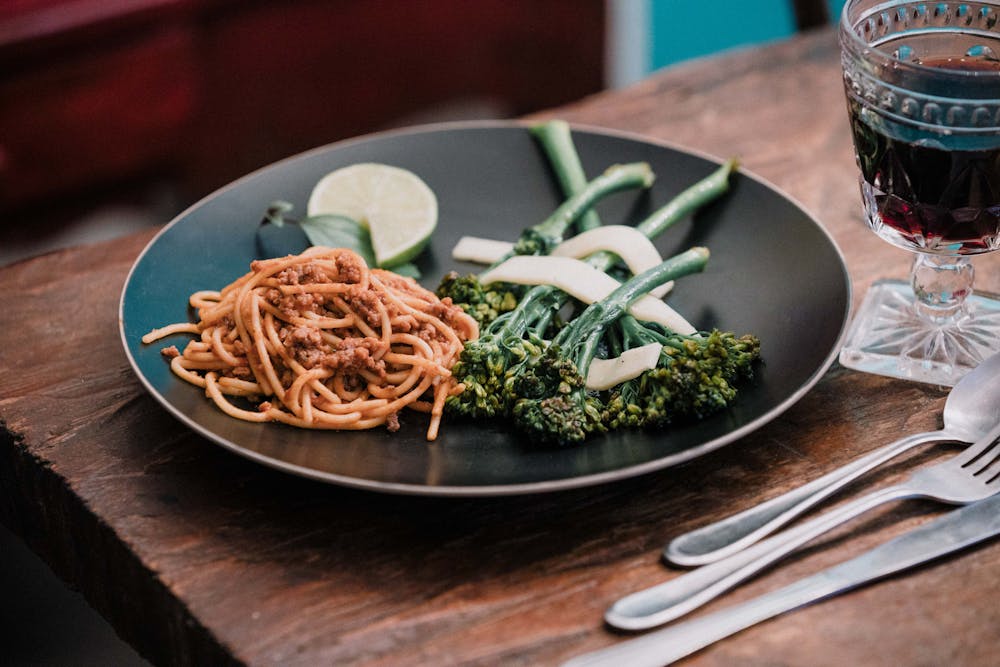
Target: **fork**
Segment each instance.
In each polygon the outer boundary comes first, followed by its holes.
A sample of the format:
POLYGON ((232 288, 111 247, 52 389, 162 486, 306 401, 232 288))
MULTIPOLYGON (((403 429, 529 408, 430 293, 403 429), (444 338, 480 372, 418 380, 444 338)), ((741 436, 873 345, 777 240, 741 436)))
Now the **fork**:
POLYGON ((984 437, 965 450, 941 463, 917 470, 900 483, 875 491, 737 553, 666 582, 624 597, 614 604, 605 615, 605 620, 612 626, 627 630, 641 630, 651 628, 679 617, 697 608, 818 536, 884 503, 908 498, 927 498, 957 505, 970 503, 1000 491, 1000 424, 984 437))

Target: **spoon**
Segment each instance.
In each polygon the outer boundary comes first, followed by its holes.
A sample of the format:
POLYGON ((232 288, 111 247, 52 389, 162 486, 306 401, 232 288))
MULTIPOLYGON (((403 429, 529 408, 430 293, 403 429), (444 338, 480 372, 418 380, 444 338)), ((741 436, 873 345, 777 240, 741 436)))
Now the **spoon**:
POLYGON ((874 451, 855 461, 809 483, 735 515, 679 536, 669 543, 662 555, 671 562, 683 566, 695 566, 710 563, 733 554, 763 538, 870 470, 914 447, 931 442, 947 442, 970 443, 985 435, 995 424, 995 410, 1000 401, 1000 354, 994 354, 961 378, 948 395, 943 412, 943 429, 908 436, 874 451))

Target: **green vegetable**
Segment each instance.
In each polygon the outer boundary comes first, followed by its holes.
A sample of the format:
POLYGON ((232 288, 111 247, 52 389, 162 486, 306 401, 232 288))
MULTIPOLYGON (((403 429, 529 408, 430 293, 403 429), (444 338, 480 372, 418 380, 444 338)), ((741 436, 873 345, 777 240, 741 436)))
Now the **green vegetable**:
MULTIPOLYGON (((570 197, 542 222, 524 230, 515 244, 512 252, 494 263, 494 267, 513 254, 547 254, 562 241, 565 234, 575 222, 599 200, 613 193, 626 189, 651 186, 654 176, 646 163, 632 163, 612 166, 603 174, 587 184, 581 191, 570 197)), ((503 285, 488 287, 480 285, 474 276, 460 276, 450 272, 435 291, 440 298, 450 298, 479 321, 481 326, 487 324, 500 314, 507 311, 503 305, 511 303, 511 298, 517 299, 521 291, 503 285)))
POLYGON ((523 288, 499 283, 488 287, 481 284, 476 276, 471 274, 463 276, 454 270, 444 276, 436 291, 438 298, 451 298, 453 302, 461 306, 464 311, 476 319, 482 326, 495 320, 500 315, 517 308, 519 295, 524 292, 523 288))
MULTIPOLYGON (((297 221, 289 216, 295 206, 288 202, 278 200, 269 205, 257 230, 256 239, 258 250, 262 257, 275 257, 301 253, 311 246, 323 246, 349 249, 361 256, 369 266, 374 267, 376 263, 369 230, 358 222, 346 216, 327 214, 311 216, 297 221)), ((419 278, 419 269, 410 263, 386 267, 399 274, 419 278)))
POLYGON ((760 341, 752 335, 738 337, 731 333, 715 331, 702 335, 682 335, 639 322, 624 312, 630 303, 661 282, 702 270, 709 253, 697 247, 631 279, 605 299, 590 306, 560 332, 542 354, 521 365, 518 371, 508 375, 505 387, 511 396, 514 425, 534 442, 561 445, 579 443, 591 434, 619 428, 655 428, 689 419, 701 419, 729 406, 737 395, 737 384, 750 378, 760 353, 760 341), (624 349, 633 349, 653 342, 662 346, 657 366, 599 396, 586 390, 584 379, 602 341, 611 339, 624 349))
POLYGON ((614 165, 571 196, 550 215, 546 220, 523 231, 519 239, 515 242, 513 254, 549 254, 554 247, 560 243, 571 226, 596 203, 608 195, 622 190, 640 187, 647 188, 653 183, 654 175, 647 163, 632 163, 623 165, 614 165))
MULTIPOLYGON (((580 192, 586 187, 587 178, 574 145, 570 128, 567 122, 560 120, 553 120, 531 126, 530 131, 544 150, 565 196, 571 196, 580 192)), ((596 212, 592 209, 584 213, 577 223, 577 230, 581 232, 601 226, 601 222, 596 212)))
POLYGON ((312 245, 317 246, 325 246, 333 248, 346 248, 355 252, 365 259, 369 266, 376 266, 374 253, 369 232, 363 225, 348 217, 340 215, 325 214, 303 218, 299 223, 312 245))
POLYGON ((630 279, 605 298, 590 305, 555 336, 542 355, 532 358, 507 376, 504 387, 513 406, 512 413, 515 428, 527 434, 534 443, 567 444, 580 442, 591 434, 606 430, 600 400, 586 391, 585 377, 606 331, 621 319, 629 304, 656 286, 703 269, 710 253, 704 248, 694 248, 630 279))
MULTIPOLYGON (((759 357, 759 342, 751 336, 737 338, 733 334, 714 332, 684 337, 654 325, 642 324, 626 314, 590 344, 593 351, 600 345, 610 346, 616 353, 655 341, 664 347, 658 367, 605 394, 607 405, 593 394, 581 393, 586 374, 549 342, 558 323, 558 312, 569 298, 555 287, 541 285, 525 291, 512 309, 505 308, 513 303, 498 296, 498 290, 485 290, 472 279, 461 286, 472 303, 497 319, 485 322, 478 340, 468 342, 452 372, 465 385, 465 391, 448 399, 446 406, 450 413, 476 418, 509 417, 514 414, 522 428, 544 442, 577 442, 591 432, 629 426, 652 426, 685 416, 701 416, 731 401, 733 386, 750 375, 752 363, 759 357), (636 399, 638 388, 659 387, 658 394, 648 394, 645 404, 636 399), (679 410, 671 412, 665 388, 671 385, 679 410), (701 373, 711 380, 700 383, 701 373), (628 417, 641 412, 643 419, 628 417)), ((710 201, 728 192, 730 176, 739 165, 733 158, 698 183, 690 186, 636 227, 651 240, 710 201)), ((576 156, 571 143, 567 145, 550 123, 532 129, 537 136, 556 137, 563 150, 546 150, 558 175, 561 161, 569 162, 576 156)), ((591 254, 585 261, 606 272, 619 264, 616 254, 602 251, 591 254)), ((578 330, 587 321, 578 319, 566 327, 578 330)), ((573 187, 569 179, 559 178, 565 188, 573 187)))
MULTIPOLYGON (((511 291, 509 285, 497 284, 487 289, 471 276, 461 280, 454 276, 449 290, 455 303, 464 304, 468 313, 484 315, 485 324, 481 329, 479 339, 467 342, 452 372, 466 387, 465 391, 446 400, 446 408, 454 414, 475 418, 507 416, 511 408, 510 397, 498 388, 505 387, 504 375, 513 371, 528 358, 545 347, 550 328, 557 319, 557 314, 570 298, 555 287, 537 286, 523 292, 518 302, 504 295, 511 291)), ((638 229, 652 239, 699 207, 728 191, 728 178, 736 166, 736 160, 730 160, 706 178, 685 190, 638 225, 638 229)), ((613 253, 597 252, 586 260, 593 266, 606 271, 615 265, 617 258, 613 253)))
POLYGON ((656 331, 646 327, 643 334, 636 335, 642 326, 632 318, 623 318, 622 329, 632 331, 626 334, 641 339, 651 339, 664 345, 656 367, 616 387, 608 397, 602 415, 602 421, 611 429, 631 427, 656 428, 684 420, 701 419, 727 407, 737 397, 737 385, 753 377, 753 365, 760 357, 760 341, 752 335, 737 336, 728 332, 713 331, 706 335, 696 337, 656 331))

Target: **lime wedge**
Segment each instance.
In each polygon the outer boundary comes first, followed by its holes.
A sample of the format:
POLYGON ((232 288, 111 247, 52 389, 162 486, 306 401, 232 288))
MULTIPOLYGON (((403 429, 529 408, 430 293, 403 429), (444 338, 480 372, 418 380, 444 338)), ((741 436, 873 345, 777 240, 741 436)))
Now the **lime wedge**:
POLYGON ((411 260, 425 247, 437 225, 438 209, 435 193, 417 175, 405 169, 379 163, 359 163, 336 170, 323 177, 313 189, 307 207, 309 216, 332 214, 350 217, 369 228, 377 266, 391 267, 411 260))

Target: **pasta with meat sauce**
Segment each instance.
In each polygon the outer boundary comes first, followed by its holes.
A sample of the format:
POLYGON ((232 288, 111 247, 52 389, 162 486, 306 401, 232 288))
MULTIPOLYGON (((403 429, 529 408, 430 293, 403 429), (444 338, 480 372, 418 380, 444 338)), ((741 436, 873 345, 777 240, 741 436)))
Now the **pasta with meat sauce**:
POLYGON ((405 408, 431 414, 427 440, 436 439, 446 397, 463 390, 449 372, 467 341, 478 337, 478 323, 448 299, 442 300, 410 278, 367 266, 363 258, 350 250, 314 247, 299 255, 254 261, 249 272, 219 291, 198 291, 189 298, 199 321, 169 325, 152 331, 142 338, 146 345, 178 332, 197 336, 180 351, 174 345, 163 349, 173 372, 184 380, 205 389, 207 395, 229 416, 256 422, 274 421, 306 428, 349 430, 369 429, 384 424, 391 432, 399 429, 399 413, 405 408), (242 408, 232 397, 247 399, 251 405, 242 408))

